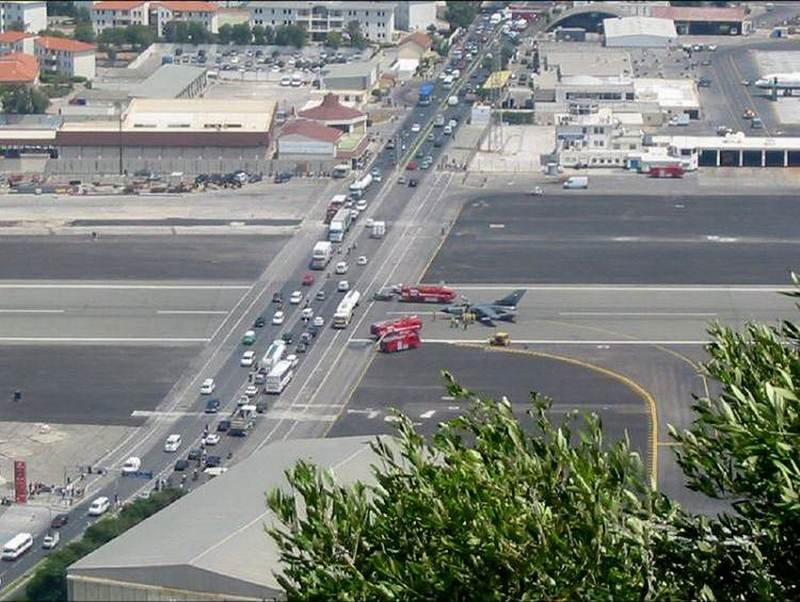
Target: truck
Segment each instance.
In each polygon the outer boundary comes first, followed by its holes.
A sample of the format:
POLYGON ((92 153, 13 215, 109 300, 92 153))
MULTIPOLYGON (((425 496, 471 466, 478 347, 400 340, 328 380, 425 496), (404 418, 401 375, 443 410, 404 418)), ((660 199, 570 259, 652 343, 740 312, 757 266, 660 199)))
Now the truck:
POLYGON ((351 172, 351 168, 349 164, 345 163, 334 165, 332 173, 332 177, 338 179, 344 178, 349 176, 351 172))
POLYGON ((326 210, 326 216, 324 222, 326 224, 330 224, 331 220, 339 210, 343 207, 347 200, 347 196, 343 194, 339 194, 334 196, 329 202, 328 206, 326 210))
POLYGON ((291 381, 294 372, 292 362, 288 360, 281 360, 272 367, 266 378, 265 385, 265 392, 269 394, 280 394, 291 381))
POLYGON ((386 225, 384 221, 373 221, 372 228, 370 234, 370 238, 377 239, 381 239, 385 236, 386 230, 386 225))
POLYGON ((421 319, 415 314, 410 316, 405 316, 401 318, 374 323, 370 327, 370 334, 379 339, 391 334, 396 333, 421 330, 423 324, 421 319))
POLYGON ((336 311, 333 318, 332 326, 339 329, 347 327, 351 321, 355 308, 359 305, 360 297, 360 293, 356 290, 351 290, 346 293, 344 297, 337 307, 336 311))
POLYGON ((386 353, 392 353, 419 347, 421 344, 421 339, 418 330, 390 334, 380 341, 380 351, 386 353))
POLYGON ((231 436, 245 437, 254 425, 254 421, 257 410, 256 406, 247 404, 238 408, 230 421, 230 426, 227 433, 231 436))
POLYGON ((332 253, 332 243, 329 241, 318 241, 313 248, 310 268, 316 270, 323 270, 327 266, 331 259, 332 253))
POLYGON ((414 286, 403 285, 400 289, 399 296, 399 300, 403 302, 414 302, 425 303, 429 302, 438 303, 449 303, 455 300, 456 296, 455 291, 445 286, 433 285, 412 285, 414 286))
POLYGON ((261 367, 269 370, 282 359, 286 350, 286 344, 283 340, 277 339, 269 346, 261 361, 261 367))
POLYGON ((373 181, 373 177, 371 173, 368 173, 363 176, 351 184, 349 188, 350 192, 353 192, 363 194, 373 181))
POLYGON ((328 227, 328 240, 331 242, 342 242, 344 235, 349 229, 352 222, 352 214, 350 210, 351 209, 343 208, 338 211, 331 221, 328 227))
POLYGON ((427 82, 421 85, 419 89, 418 104, 420 106, 426 106, 430 105, 434 91, 434 87, 433 83, 427 82))

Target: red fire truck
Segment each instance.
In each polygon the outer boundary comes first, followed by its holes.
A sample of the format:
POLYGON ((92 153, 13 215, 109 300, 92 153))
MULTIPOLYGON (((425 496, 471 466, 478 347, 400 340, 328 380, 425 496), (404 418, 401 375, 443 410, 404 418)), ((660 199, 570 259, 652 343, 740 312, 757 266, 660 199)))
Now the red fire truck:
POLYGON ((419 331, 422 327, 422 320, 416 315, 407 316, 397 319, 373 323, 370 328, 370 334, 379 339, 392 333, 412 331, 419 331))
POLYGON ((449 303, 456 299, 456 292, 448 287, 433 285, 423 285, 409 286, 405 285, 400 288, 399 300, 405 302, 416 302, 449 303))
POLYGON ((650 168, 649 173, 649 177, 656 178, 682 178, 684 174, 684 168, 680 165, 670 165, 666 166, 655 166, 650 168))
POLYGON ((380 350, 385 353, 392 353, 419 347, 421 343, 420 335, 418 330, 409 331, 389 334, 380 341, 380 350))

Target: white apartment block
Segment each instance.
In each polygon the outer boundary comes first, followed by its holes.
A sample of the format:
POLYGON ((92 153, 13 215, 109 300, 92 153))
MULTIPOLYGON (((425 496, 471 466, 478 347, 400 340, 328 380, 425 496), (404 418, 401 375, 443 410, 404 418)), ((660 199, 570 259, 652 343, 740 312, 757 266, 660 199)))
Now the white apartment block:
POLYGON ((212 33, 218 33, 218 8, 213 2, 180 0, 176 1, 160 0, 162 1, 151 3, 150 14, 150 23, 155 24, 159 36, 164 36, 164 26, 171 21, 196 22, 202 23, 206 30, 212 33))
POLYGON ((395 25, 399 30, 406 31, 425 31, 429 25, 437 26, 437 2, 433 1, 398 0, 395 12, 395 25))
POLYGON ((29 32, 37 33, 47 28, 47 15, 46 2, 42 1, 2 1, 0 4, 0 33, 9 30, 14 23, 20 22, 24 24, 24 31, 29 32))
POLYGON ((395 2, 325 1, 255 1, 249 2, 250 19, 249 23, 251 27, 257 25, 275 27, 283 25, 304 25, 312 41, 323 41, 329 32, 345 32, 349 21, 359 21, 364 37, 377 42, 391 42, 395 32, 395 2))
POLYGON ((37 36, 31 33, 14 31, 7 31, 0 34, 0 55, 14 52, 34 55, 34 41, 37 36))
POLYGON ((123 28, 133 25, 149 25, 149 8, 150 2, 142 0, 106 0, 95 3, 91 8, 91 19, 96 35, 109 28, 123 28))
POLYGON ((69 77, 79 76, 94 80, 95 74, 95 46, 70 39, 45 36, 40 36, 35 39, 35 56, 39 63, 41 71, 45 73, 55 73, 69 77))

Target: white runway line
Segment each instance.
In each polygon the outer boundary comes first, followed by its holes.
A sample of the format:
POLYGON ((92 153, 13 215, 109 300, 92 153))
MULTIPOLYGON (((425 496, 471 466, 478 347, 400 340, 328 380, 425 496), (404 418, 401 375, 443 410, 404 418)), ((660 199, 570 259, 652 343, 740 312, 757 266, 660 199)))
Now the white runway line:
POLYGON ((152 343, 156 344, 171 343, 206 343, 211 339, 205 338, 168 338, 106 337, 4 337, 0 336, 0 342, 48 343, 152 343))
MULTIPOLYGON (((711 342, 710 340, 581 340, 571 339, 567 340, 557 339, 522 339, 514 338, 512 344, 543 345, 641 345, 705 345, 711 342)), ((473 339, 435 339, 423 338, 422 343, 455 343, 486 344, 487 338, 473 339)), ((354 338, 349 341, 355 343, 362 343, 373 342, 372 339, 362 339, 354 338)))
POLYGON ((0 314, 62 314, 66 311, 62 309, 0 309, 0 314))
POLYGON ((519 290, 549 292, 575 291, 582 292, 710 292, 739 292, 752 293, 775 292, 788 292, 792 290, 791 286, 783 285, 677 285, 574 285, 499 284, 487 285, 477 285, 448 283, 448 287, 463 291, 474 291, 519 290))
POLYGON ((248 290, 251 286, 241 285, 137 285, 115 284, 18 284, 0 283, 0 289, 77 289, 110 290, 248 290))
POLYGON ((559 312, 558 316, 577 316, 596 317, 619 316, 642 317, 716 317, 718 314, 714 312, 628 312, 559 312))
POLYGON ((226 315, 229 313, 224 310, 157 310, 157 315, 226 315))
POLYGON ((158 411, 136 410, 131 413, 131 417, 142 417, 146 418, 151 417, 163 417, 174 418, 176 419, 188 416, 196 417, 201 416, 205 416, 206 414, 202 412, 196 412, 158 411))

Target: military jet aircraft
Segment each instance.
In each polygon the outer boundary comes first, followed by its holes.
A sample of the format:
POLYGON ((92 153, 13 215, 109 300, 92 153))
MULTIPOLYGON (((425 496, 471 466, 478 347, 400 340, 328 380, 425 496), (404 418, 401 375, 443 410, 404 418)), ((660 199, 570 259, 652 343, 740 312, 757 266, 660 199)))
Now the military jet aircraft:
POLYGON ((514 321, 517 313, 517 304, 526 291, 523 289, 517 289, 507 296, 503 298, 490 303, 483 303, 473 304, 464 298, 464 302, 449 305, 439 311, 455 316, 462 316, 467 313, 473 314, 477 320, 486 325, 492 326, 496 320, 505 321, 514 321))

